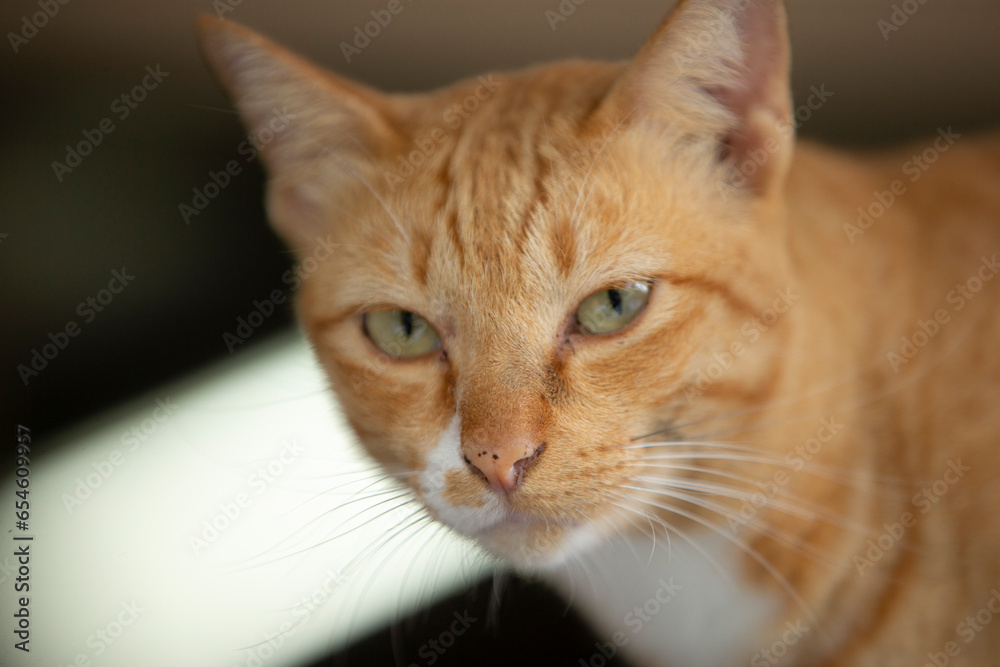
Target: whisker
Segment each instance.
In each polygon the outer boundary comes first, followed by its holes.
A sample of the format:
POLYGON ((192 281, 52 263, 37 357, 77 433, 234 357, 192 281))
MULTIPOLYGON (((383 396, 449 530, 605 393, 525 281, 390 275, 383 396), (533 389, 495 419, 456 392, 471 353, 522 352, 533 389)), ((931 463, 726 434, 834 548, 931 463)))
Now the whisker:
MULTIPOLYGON (((813 548, 800 544, 800 540, 796 540, 794 534, 776 527, 764 520, 757 518, 753 521, 741 524, 760 534, 768 536, 778 543, 801 556, 811 557, 816 561, 837 569, 845 569, 845 563, 834 561, 813 548)), ((656 490, 643 487, 626 486, 633 490, 661 495, 699 507, 717 514, 730 521, 735 519, 734 515, 725 508, 710 502, 705 498, 678 491, 656 490)))
MULTIPOLYGON (((737 589, 728 571, 724 568, 700 545, 692 538, 675 526, 661 517, 655 516, 653 518, 664 527, 665 530, 672 530, 688 544, 714 568, 719 573, 720 577, 732 591, 736 591, 737 589)), ((645 518, 649 515, 645 512, 613 501, 609 501, 614 505, 622 509, 639 515, 645 518)), ((634 500, 626 496, 619 494, 613 494, 619 498, 627 501, 634 500)), ((668 554, 668 560, 671 558, 668 554)))
MULTIPOLYGON (((279 562, 289 558, 307 553, 311 550, 337 540, 354 531, 364 527, 370 522, 408 505, 414 505, 415 509, 409 516, 411 517, 424 509, 416 505, 409 493, 402 493, 394 497, 384 500, 364 510, 405 497, 405 501, 367 518, 361 523, 340 533, 300 549, 285 553, 270 560, 254 562, 250 562, 277 549, 292 536, 304 531, 306 526, 301 526, 281 541, 261 553, 246 559, 249 564, 243 567, 234 569, 231 571, 241 571, 279 562)), ((362 515, 355 515, 338 524, 338 528, 348 521, 357 519, 362 515)), ((337 507, 327 511, 324 515, 336 511, 337 507)), ((395 529, 405 518, 391 527, 395 529)), ((317 517, 309 523, 314 523, 322 517, 317 517)))
MULTIPOLYGON (((749 447, 747 451, 762 464, 785 469, 794 474, 803 473, 874 495, 886 497, 896 497, 900 491, 917 487, 919 483, 914 480, 888 475, 881 475, 842 466, 832 465, 798 457, 793 464, 788 458, 767 451, 749 447)), ((675 443, 663 443, 669 447, 687 447, 697 449, 705 445, 707 449, 717 449, 724 451, 720 446, 724 443, 711 442, 684 441, 675 443)), ((711 457, 693 453, 689 458, 715 458, 725 461, 725 457, 711 457)), ((651 443, 651 449, 661 445, 658 443, 651 443)), ((658 455, 642 457, 654 460, 658 455)), ((669 455, 677 455, 672 450, 669 455)))
MULTIPOLYGON (((677 488, 710 493, 720 496, 734 499, 749 501, 757 492, 727 487, 722 485, 705 481, 689 479, 681 477, 669 478, 659 478, 640 476, 636 480, 645 483, 660 485, 672 489, 677 488)), ((804 510, 795 505, 784 503, 775 503, 773 498, 769 498, 767 506, 782 510, 791 515, 807 520, 815 520, 819 518, 816 513, 804 510)))
MULTIPOLYGON (((358 480, 352 479, 339 484, 316 492, 310 492, 310 497, 292 508, 283 514, 282 517, 286 517, 290 514, 299 510, 309 504, 333 494, 336 490, 356 484, 358 480)), ((383 472, 374 467, 343 473, 341 475, 377 475, 367 485, 356 491, 352 495, 344 504, 353 502, 352 498, 359 493, 366 491, 370 488, 384 482, 388 476, 383 472)), ((388 488, 381 491, 375 492, 375 495, 399 490, 395 488, 388 488)))
MULTIPOLYGON (((774 494, 798 504, 774 503, 772 497, 767 499, 761 507, 773 507, 808 520, 819 520, 839 528, 858 530, 864 534, 871 534, 870 528, 862 524, 851 521, 844 522, 840 516, 826 512, 826 508, 807 499, 796 496, 778 486, 774 494)), ((754 480, 746 477, 711 468, 699 466, 651 465, 649 467, 668 470, 682 470, 716 476, 746 484, 751 489, 755 489, 754 480)), ((729 488, 735 495, 729 496, 739 500, 746 500, 756 507, 759 504, 753 503, 753 497, 762 491, 756 490, 744 490, 729 488)), ((636 478, 647 483, 673 485, 677 478, 645 477, 636 478)), ((705 490, 713 491, 716 487, 711 482, 699 481, 705 490)), ((686 480, 690 484, 695 484, 694 480, 686 480)))
MULTIPOLYGON (((382 540, 371 545, 352 559, 352 566, 358 567, 360 563, 370 564, 372 556, 392 541, 400 540, 395 548, 400 548, 422 532, 418 529, 433 520, 428 516, 424 514, 415 518, 405 525, 388 532, 382 540), (410 530, 415 528, 419 530, 410 530)), ((381 571, 389 564, 391 557, 387 557, 382 559, 371 572, 367 573, 366 580, 357 597, 362 600, 376 582, 381 571)), ((352 633, 354 625, 358 620, 358 615, 352 615, 347 630, 348 636, 352 633)))
MULTIPOLYGON (((713 452, 704 453, 691 448, 691 451, 656 454, 643 456, 641 460, 655 461, 696 459, 754 463, 787 469, 797 473, 802 472, 847 486, 855 487, 859 484, 863 484, 867 491, 869 485, 876 484, 891 486, 909 486, 913 483, 894 479, 885 479, 807 460, 802 468, 798 470, 783 458, 764 452, 756 452, 751 455, 743 454, 732 455, 713 452)), ((691 442, 680 442, 676 443, 661 443, 651 444, 650 448, 662 446, 698 448, 703 443, 691 442)))
POLYGON ((714 524, 698 516, 673 505, 647 501, 648 505, 676 514, 702 526, 721 536, 748 555, 769 574, 770 574, 783 590, 808 617, 811 622, 826 636, 811 609, 795 588, 773 564, 758 552, 740 539, 727 533, 714 524))
MULTIPOLYGON (((403 583, 408 579, 419 562, 422 554, 434 541, 434 547, 439 547, 444 538, 443 530, 447 530, 443 525, 435 521, 431 521, 429 526, 433 533, 412 555, 409 563, 403 573, 403 583)), ((430 579, 432 575, 429 569, 424 569, 424 578, 417 591, 415 606, 419 608, 423 606, 420 602, 430 588, 430 579)), ((396 619, 402 618, 405 612, 403 605, 403 597, 404 589, 401 585, 397 598, 396 611, 396 619)))

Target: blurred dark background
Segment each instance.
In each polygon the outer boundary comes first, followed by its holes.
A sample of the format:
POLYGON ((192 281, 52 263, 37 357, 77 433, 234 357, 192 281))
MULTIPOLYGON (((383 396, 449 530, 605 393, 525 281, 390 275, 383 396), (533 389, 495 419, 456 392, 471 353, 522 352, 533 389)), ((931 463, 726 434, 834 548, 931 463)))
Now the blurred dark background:
MULTIPOLYGON (((344 1, 184 0, 138 3, 115 0, 5 0, 0 9, 4 45, 0 46, 0 156, 0 373, 0 403, 4 419, 30 425, 35 441, 229 353, 222 336, 253 310, 253 301, 286 286, 280 278, 292 261, 265 223, 262 208, 262 171, 237 151, 245 136, 233 111, 199 58, 193 27, 197 13, 219 14, 250 26, 342 74, 388 90, 409 91, 438 86, 482 70, 512 68, 566 56, 621 60, 633 54, 674 3, 667 0, 540 0, 402 0, 405 9, 349 64, 340 49, 386 0, 344 1), (178 209, 234 158, 244 169, 187 223, 178 209), (160 81, 130 108, 120 97, 150 78, 151 69, 160 81), (67 148, 85 141, 98 144, 74 166, 67 162, 67 148), (116 271, 134 276, 119 293, 104 292, 116 271), (575 10, 553 28, 546 11, 559 12, 560 5, 575 10), (46 368, 23 378, 24 370, 47 351, 46 368)), ((871 147, 904 141, 949 126, 961 133, 1000 125, 1000 4, 993 0, 906 1, 858 0, 789 0, 795 96, 801 103, 815 86, 834 93, 800 128, 801 135, 853 147, 871 147)), ((287 303, 265 321, 235 354, 293 325, 287 303)), ((561 610, 524 594, 508 618, 529 607, 548 616, 561 610)), ((370 646, 385 648, 389 639, 379 635, 370 646)), ((520 632, 538 628, 528 616, 520 632)))

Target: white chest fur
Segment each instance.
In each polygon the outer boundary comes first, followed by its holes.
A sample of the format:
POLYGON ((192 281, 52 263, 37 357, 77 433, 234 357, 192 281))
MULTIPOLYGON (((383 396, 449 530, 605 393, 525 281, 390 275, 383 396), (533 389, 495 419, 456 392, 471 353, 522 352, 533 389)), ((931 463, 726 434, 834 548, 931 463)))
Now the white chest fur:
POLYGON ((637 665, 661 665, 705 666, 746 664, 759 649, 760 637, 779 612, 779 600, 752 589, 739 581, 736 557, 740 551, 716 535, 694 535, 703 554, 676 536, 668 545, 661 535, 654 549, 651 539, 639 537, 607 543, 544 577, 563 593, 594 627, 600 640, 590 653, 571 664, 600 665, 613 653, 622 652, 637 665))

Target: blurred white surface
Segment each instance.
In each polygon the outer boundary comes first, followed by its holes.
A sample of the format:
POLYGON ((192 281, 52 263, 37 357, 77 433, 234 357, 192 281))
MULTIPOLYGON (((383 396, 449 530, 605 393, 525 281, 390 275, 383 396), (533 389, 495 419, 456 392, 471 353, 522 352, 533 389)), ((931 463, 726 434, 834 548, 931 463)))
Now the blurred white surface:
MULTIPOLYGON (((309 350, 297 335, 264 344, 64 436, 57 442, 34 441, 30 480, 31 517, 26 535, 32 535, 30 569, 30 654, 14 649, 12 611, 17 564, 12 545, 0 552, 0 574, 6 631, 0 652, 2 665, 290 665, 313 659, 485 575, 491 566, 462 542, 422 516, 408 495, 383 481, 346 430, 309 350)), ((14 485, 7 479, 2 494, 13 511, 14 485)))

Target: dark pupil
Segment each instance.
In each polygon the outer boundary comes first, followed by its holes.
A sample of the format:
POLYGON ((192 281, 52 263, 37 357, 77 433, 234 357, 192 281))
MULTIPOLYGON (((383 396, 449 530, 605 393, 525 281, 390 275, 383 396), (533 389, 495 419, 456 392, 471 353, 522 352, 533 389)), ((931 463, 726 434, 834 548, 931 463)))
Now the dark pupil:
POLYGON ((617 289, 608 290, 608 298, 610 303, 612 307, 618 315, 622 315, 622 300, 621 295, 617 289))
POLYGON ((401 323, 405 337, 410 338, 413 332, 413 314, 404 310, 401 314, 401 323))

